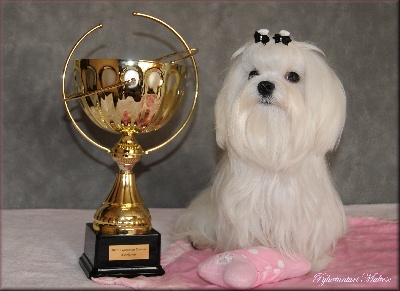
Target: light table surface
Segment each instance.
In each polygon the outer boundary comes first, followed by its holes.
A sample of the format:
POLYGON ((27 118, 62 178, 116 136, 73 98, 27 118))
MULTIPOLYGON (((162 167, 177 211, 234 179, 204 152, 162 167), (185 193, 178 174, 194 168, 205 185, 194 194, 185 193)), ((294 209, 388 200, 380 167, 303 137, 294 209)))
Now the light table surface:
MULTIPOLYGON (((92 221, 95 210, 61 209, 15 209, 9 210, 1 209, 1 289, 8 289, 12 288, 19 289, 25 288, 40 289, 97 289, 101 288, 116 289, 126 289, 126 287, 118 286, 109 286, 99 285, 87 278, 79 265, 78 261, 84 249, 85 224, 92 221)), ((153 227, 162 234, 162 253, 174 242, 173 233, 173 227, 177 218, 184 209, 177 208, 152 208, 151 211, 153 227)), ((398 220, 398 204, 376 204, 372 205, 345 205, 346 215, 352 216, 377 217, 392 220, 398 220)))

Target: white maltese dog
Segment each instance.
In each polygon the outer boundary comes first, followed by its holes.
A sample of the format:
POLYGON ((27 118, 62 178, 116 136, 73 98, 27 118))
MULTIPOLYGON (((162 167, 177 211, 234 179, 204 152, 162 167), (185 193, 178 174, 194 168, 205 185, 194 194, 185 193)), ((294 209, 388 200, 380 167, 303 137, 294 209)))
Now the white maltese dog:
POLYGON ((188 237, 196 248, 214 248, 217 253, 260 246, 271 248, 290 257, 297 253, 310 261, 312 271, 323 270, 331 259, 336 242, 345 233, 347 224, 341 200, 331 180, 325 154, 335 149, 339 141, 345 121, 346 99, 341 82, 324 60, 324 53, 312 44, 291 40, 289 32, 283 30, 270 39, 267 29, 256 31, 253 39, 249 41, 232 56, 232 62, 221 90, 217 98, 215 110, 217 143, 225 152, 218 165, 211 187, 204 190, 194 199, 177 222, 176 229, 179 235, 188 237))

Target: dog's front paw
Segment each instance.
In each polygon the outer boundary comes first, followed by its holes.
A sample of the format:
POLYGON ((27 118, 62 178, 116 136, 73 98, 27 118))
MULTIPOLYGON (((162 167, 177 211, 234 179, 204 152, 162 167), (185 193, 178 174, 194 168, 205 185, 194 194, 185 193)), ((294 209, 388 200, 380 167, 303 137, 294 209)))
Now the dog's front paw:
POLYGON ((209 248, 214 248, 214 244, 208 241, 204 240, 197 239, 190 237, 189 236, 189 241, 192 247, 197 250, 203 250, 209 248))

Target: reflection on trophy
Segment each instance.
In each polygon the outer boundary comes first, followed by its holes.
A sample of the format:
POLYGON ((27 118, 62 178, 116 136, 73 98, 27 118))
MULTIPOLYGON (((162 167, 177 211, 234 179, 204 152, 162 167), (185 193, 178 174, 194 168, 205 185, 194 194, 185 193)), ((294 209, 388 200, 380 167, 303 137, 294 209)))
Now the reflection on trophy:
POLYGON ((64 67, 63 80, 63 98, 67 112, 76 128, 88 141, 111 154, 119 168, 113 187, 104 201, 94 214, 94 221, 86 225, 85 248, 79 262, 87 277, 110 276, 134 277, 140 275, 155 276, 164 274, 160 261, 161 235, 152 227, 150 213, 137 189, 136 182, 132 169, 142 156, 160 148, 170 142, 181 132, 188 122, 193 112, 196 103, 198 91, 198 80, 197 67, 193 56, 198 49, 191 49, 177 32, 165 22, 151 16, 134 12, 133 16, 141 16, 155 21, 165 26, 178 37, 186 50, 168 55, 152 61, 141 60, 101 59, 81 59, 75 61, 74 69, 76 92, 67 96, 65 92, 65 77, 69 62, 75 50, 84 38, 103 25, 99 24, 80 38, 71 51, 64 67), (196 85, 192 107, 181 127, 164 142, 145 151, 136 140, 135 135, 155 131, 165 125, 175 113, 184 93, 187 71, 186 66, 177 63, 186 58, 190 58, 193 65, 196 85), (78 100, 87 116, 100 128, 123 136, 111 150, 93 140, 84 133, 75 121, 68 106, 69 101, 78 100), (160 61, 183 54, 187 54, 169 62, 160 61))

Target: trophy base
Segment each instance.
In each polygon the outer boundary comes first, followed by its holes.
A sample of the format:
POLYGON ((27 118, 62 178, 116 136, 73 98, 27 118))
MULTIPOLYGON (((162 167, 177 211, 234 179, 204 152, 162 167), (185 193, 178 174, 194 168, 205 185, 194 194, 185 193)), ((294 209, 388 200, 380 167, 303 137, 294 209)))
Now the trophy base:
POLYGON ((151 233, 134 235, 103 235, 95 232, 92 223, 87 223, 86 228, 84 252, 79 260, 79 264, 88 278, 105 276, 120 277, 134 277, 142 275, 147 276, 160 276, 165 273, 160 264, 161 234, 154 229, 149 232, 151 233))

